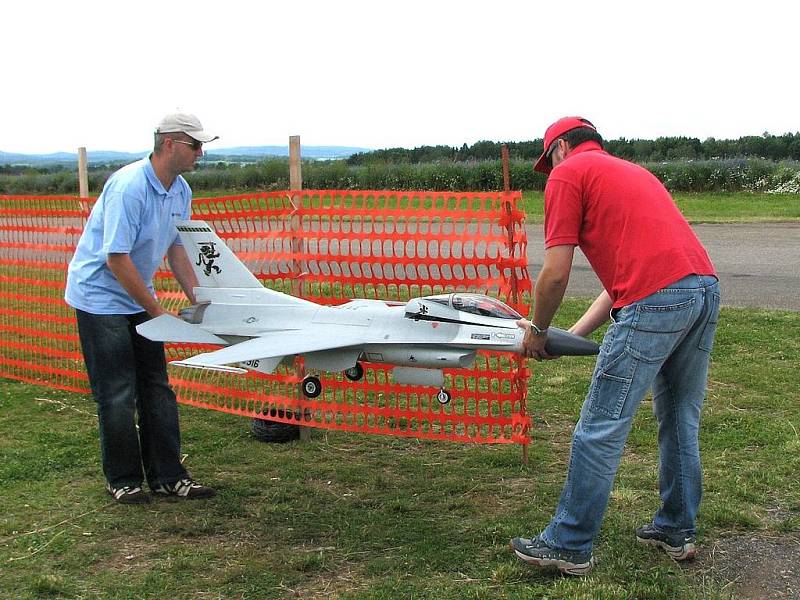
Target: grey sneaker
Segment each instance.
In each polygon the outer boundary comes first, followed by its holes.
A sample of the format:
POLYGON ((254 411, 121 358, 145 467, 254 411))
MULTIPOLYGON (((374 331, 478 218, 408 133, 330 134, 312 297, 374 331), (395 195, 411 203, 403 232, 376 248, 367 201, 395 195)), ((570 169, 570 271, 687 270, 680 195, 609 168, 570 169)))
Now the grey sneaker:
POLYGON ((564 574, 580 576, 588 574, 595 565, 595 561, 591 553, 581 553, 555 549, 549 546, 538 536, 532 539, 522 538, 513 538, 510 542, 511 549, 518 558, 526 563, 540 567, 554 566, 564 574))
POLYGON ((145 492, 140 486, 124 486, 115 488, 111 484, 107 484, 106 488, 109 494, 113 497, 116 502, 123 504, 141 504, 150 502, 150 495, 145 492))
POLYGON ((661 548, 673 559, 677 561, 691 560, 695 558, 696 550, 695 546, 696 538, 694 535, 688 535, 681 532, 669 533, 650 523, 636 528, 635 533, 638 542, 645 545, 649 545, 661 548))
POLYGON ((211 498, 217 493, 213 488, 199 484, 188 478, 184 478, 172 484, 162 484, 157 486, 153 491, 157 495, 191 499, 211 498))

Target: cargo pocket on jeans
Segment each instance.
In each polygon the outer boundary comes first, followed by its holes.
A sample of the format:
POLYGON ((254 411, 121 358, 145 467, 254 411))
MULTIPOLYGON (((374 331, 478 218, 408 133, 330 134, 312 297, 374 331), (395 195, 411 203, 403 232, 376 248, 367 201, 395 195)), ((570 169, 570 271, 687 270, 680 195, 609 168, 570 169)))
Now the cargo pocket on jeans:
POLYGON ((599 369, 591 386, 589 404, 592 411, 600 413, 612 419, 619 419, 625 405, 632 382, 637 363, 636 359, 627 352, 622 354, 606 365, 599 369))

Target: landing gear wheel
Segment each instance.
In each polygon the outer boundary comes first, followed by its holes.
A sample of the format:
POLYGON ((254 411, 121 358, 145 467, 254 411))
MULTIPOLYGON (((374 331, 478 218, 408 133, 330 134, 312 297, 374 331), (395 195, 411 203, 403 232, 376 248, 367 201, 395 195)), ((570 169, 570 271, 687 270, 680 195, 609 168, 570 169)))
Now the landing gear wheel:
POLYGON ((445 405, 449 403, 451 399, 451 394, 447 391, 443 389, 440 389, 436 396, 437 400, 441 405, 445 405))
POLYGON ((301 390, 304 395, 309 398, 316 398, 322 393, 322 386, 318 377, 314 376, 306 376, 301 383, 301 390))
POLYGON ((345 377, 351 381, 358 381, 362 379, 364 375, 364 369, 361 363, 357 362, 354 366, 344 371, 345 377))

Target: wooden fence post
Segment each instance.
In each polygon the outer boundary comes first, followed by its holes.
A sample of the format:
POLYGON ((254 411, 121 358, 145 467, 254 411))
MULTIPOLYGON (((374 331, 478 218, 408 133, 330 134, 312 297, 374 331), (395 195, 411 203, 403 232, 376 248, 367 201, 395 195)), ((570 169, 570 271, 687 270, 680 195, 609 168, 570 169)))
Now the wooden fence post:
POLYGON ((78 147, 78 171, 79 191, 79 195, 81 198, 85 198, 89 196, 88 187, 88 176, 87 153, 85 147, 78 147))
POLYGON ((83 215, 84 223, 86 218, 88 218, 90 207, 87 200, 89 196, 88 181, 88 165, 86 147, 78 147, 78 172, 79 194, 79 205, 83 215))
POLYGON ((302 190, 302 180, 301 149, 300 136, 290 136, 289 141, 289 155, 290 159, 289 168, 289 173, 290 183, 289 187, 291 191, 302 190))

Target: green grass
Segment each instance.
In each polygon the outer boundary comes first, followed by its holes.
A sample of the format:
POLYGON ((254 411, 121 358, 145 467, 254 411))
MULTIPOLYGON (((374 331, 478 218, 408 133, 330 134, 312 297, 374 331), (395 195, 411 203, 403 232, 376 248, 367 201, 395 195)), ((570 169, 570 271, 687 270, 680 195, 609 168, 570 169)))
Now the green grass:
MULTIPOLYGON (((637 416, 595 552, 601 563, 587 579, 568 579, 524 567, 506 549, 509 537, 536 532, 549 518, 563 481, 571 433, 594 362, 589 357, 532 364, 529 401, 534 423, 527 467, 522 464, 519 446, 462 445, 315 430, 310 443, 268 445, 250 439, 248 419, 181 406, 183 443, 192 475, 219 488, 214 500, 181 503, 158 501, 143 507, 114 505, 104 492, 97 448, 94 403, 86 397, 8 381, 0 385, 0 598, 340 598, 357 599, 432 598, 728 598, 724 583, 698 573, 704 566, 679 566, 660 554, 632 543, 632 528, 648 519, 658 505, 655 425, 647 400, 637 416)), ((699 520, 699 543, 707 548, 723 535, 742 531, 776 535, 800 530, 800 436, 800 407, 795 398, 800 385, 800 313, 723 309, 702 430, 706 493, 699 520)), ((558 325, 569 325, 587 303, 570 299, 559 314, 558 325)))
MULTIPOLYGON (((742 193, 675 193, 673 196, 678 206, 690 223, 762 222, 793 221, 800 220, 800 194, 769 194, 740 192, 742 193)), ((543 222, 543 192, 524 192, 522 202, 528 222, 543 222)))

